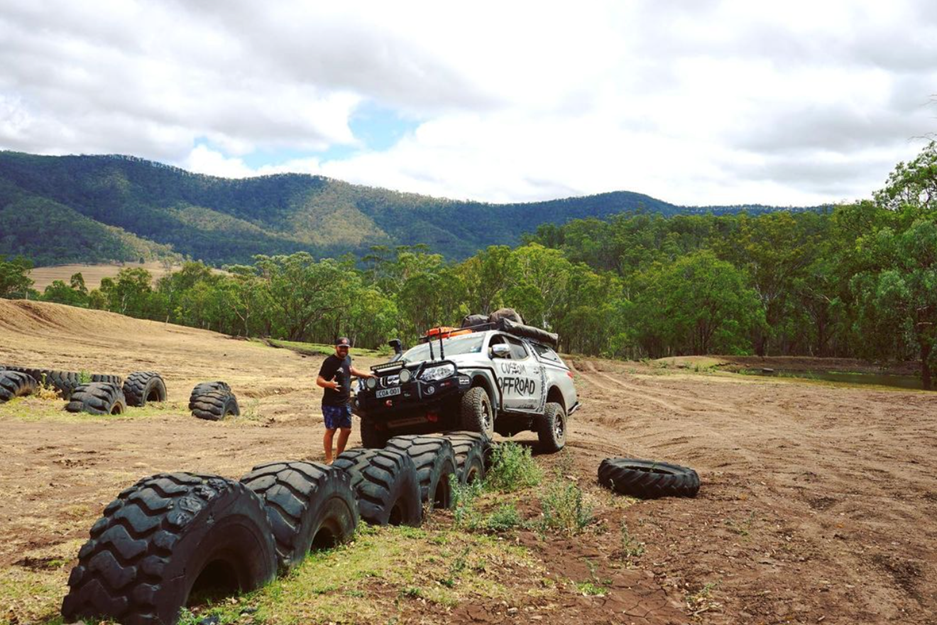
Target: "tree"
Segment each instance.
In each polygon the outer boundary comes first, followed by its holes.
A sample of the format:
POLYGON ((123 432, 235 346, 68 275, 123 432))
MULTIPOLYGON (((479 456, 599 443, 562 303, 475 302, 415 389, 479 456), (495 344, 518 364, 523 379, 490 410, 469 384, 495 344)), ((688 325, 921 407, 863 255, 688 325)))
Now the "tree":
POLYGON ((764 315, 757 293, 747 285, 745 274, 726 261, 719 260, 711 251, 701 251, 681 258, 671 265, 657 265, 643 274, 640 281, 643 287, 631 311, 631 321, 636 328, 638 340, 651 356, 720 353, 747 353, 750 347, 749 333, 764 322, 764 315))
POLYGON ((31 261, 21 257, 16 257, 8 262, 5 256, 0 256, 0 298, 13 299, 20 299, 28 297, 31 291, 31 286, 35 283, 29 277, 29 272, 33 266, 31 261))

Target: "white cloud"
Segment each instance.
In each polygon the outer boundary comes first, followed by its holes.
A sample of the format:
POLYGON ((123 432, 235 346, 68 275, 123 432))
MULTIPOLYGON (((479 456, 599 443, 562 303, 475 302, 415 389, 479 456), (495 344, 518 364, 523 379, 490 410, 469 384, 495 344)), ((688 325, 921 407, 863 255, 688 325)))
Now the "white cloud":
POLYGON ((782 5, 736 0, 687 2, 597 2, 579 6, 550 2, 447 4, 424 2, 307 3, 298 1, 258 5, 251 1, 146 3, 141 0, 91 5, 55 0, 11 0, 0 11, 0 148, 46 153, 128 153, 172 163, 204 173, 235 177, 290 171, 323 174, 353 182, 441 196, 496 201, 530 200, 629 189, 681 204, 745 203, 800 204, 866 197, 882 183, 895 162, 913 157, 922 145, 910 139, 936 131, 931 97, 937 92, 937 12, 930 1, 793 0, 782 5), (351 130, 353 113, 367 103, 418 123, 415 130, 384 151, 369 150, 351 130), (271 154, 271 162, 257 166, 258 154, 271 154), (341 146, 354 150, 348 156, 334 157, 341 146))

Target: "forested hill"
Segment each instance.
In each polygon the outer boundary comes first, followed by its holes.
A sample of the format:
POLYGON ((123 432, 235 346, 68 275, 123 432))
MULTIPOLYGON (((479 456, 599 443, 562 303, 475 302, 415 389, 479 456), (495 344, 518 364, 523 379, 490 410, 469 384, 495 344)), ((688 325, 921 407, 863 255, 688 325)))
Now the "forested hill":
POLYGON ((571 220, 641 210, 665 215, 698 213, 765 212, 780 209, 760 205, 736 206, 680 207, 638 193, 620 192, 532 203, 494 204, 449 200, 355 185, 319 176, 287 174, 244 179, 227 179, 197 174, 130 156, 75 156, 49 157, 0 151, 0 255, 24 255, 38 264, 118 261, 181 255, 216 265, 250 261, 251 255, 289 253, 305 250, 319 257, 366 252, 371 245, 423 245, 452 259, 463 259, 490 245, 519 243, 522 235, 545 223, 563 224, 571 220))

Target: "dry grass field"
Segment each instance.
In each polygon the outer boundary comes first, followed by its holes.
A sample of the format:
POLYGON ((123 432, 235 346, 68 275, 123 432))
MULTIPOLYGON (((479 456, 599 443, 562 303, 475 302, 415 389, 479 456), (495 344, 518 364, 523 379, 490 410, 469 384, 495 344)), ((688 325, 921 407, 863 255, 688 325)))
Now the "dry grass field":
POLYGON ((71 276, 77 273, 82 273, 88 290, 99 288, 103 278, 114 278, 122 268, 143 268, 150 272, 155 280, 172 271, 177 270, 178 266, 168 268, 160 262, 152 261, 144 263, 107 264, 89 265, 75 264, 34 268, 28 275, 34 282, 33 288, 41 292, 55 280, 60 280, 68 284, 71 276))
MULTIPOLYGON (((422 529, 363 530, 353 544, 311 556, 297 571, 266 588, 215 607, 197 605, 187 624, 212 610, 221 623, 393 622, 404 623, 913 623, 937 623, 937 394, 754 377, 575 357, 571 359, 584 408, 572 419, 566 453, 534 458, 546 475, 541 486, 483 502, 485 506, 515 505, 524 522, 499 533, 458 528, 450 512, 437 512, 422 529), (693 466, 704 483, 697 498, 642 501, 612 495, 596 483, 597 464, 607 456, 649 458, 693 466), (592 521, 580 531, 554 532, 537 525, 556 484, 580 486, 592 521)), ((78 549, 106 503, 140 477, 163 471, 196 470, 237 478, 262 461, 322 458, 320 396, 312 381, 322 358, 187 328, 50 304, 0 301, 0 363, 122 375, 143 369, 161 371, 170 392, 167 403, 113 417, 66 414, 59 399, 21 398, 0 406, 0 623, 54 623, 78 549), (195 382, 225 379, 238 395, 243 416, 222 422, 201 422, 186 413, 188 394, 195 382)), ((378 361, 360 356, 355 364, 368 365, 378 361)))

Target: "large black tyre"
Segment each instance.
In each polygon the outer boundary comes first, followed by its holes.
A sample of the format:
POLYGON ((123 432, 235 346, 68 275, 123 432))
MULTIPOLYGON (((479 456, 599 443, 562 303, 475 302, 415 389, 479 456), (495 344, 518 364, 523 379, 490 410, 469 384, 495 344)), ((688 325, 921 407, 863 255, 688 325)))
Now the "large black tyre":
POLYGON ((188 409, 193 410, 196 399, 201 396, 209 392, 218 390, 231 391, 230 385, 222 381, 213 381, 211 382, 203 382, 196 385, 191 391, 188 409))
POLYGON ((475 481, 484 480, 487 470, 491 462, 491 442, 482 435, 476 432, 450 432, 445 435, 452 445, 456 460, 459 483, 464 485, 475 481))
POLYGON ((388 440, 387 431, 378 430, 373 422, 367 419, 361 419, 360 429, 361 433, 363 447, 377 449, 384 448, 388 440))
POLYGON ((561 404, 552 402, 546 404, 544 414, 537 421, 537 427, 538 439, 541 450, 547 453, 556 453, 564 448, 566 441, 566 414, 561 404))
POLYGON ((8 401, 14 397, 28 395, 33 393, 37 390, 38 384, 34 378, 22 372, 9 370, 0 371, 0 402, 4 402, 8 401))
POLYGON ((123 384, 123 380, 121 376, 108 374, 91 374, 91 382, 98 382, 111 383, 120 386, 123 384))
POLYGON ((417 435, 403 435, 391 438, 387 443, 386 448, 396 450, 409 455, 415 466, 421 490, 421 500, 432 508, 450 508, 453 503, 449 476, 457 473, 456 459, 450 442, 446 438, 417 435))
POLYGON ((128 406, 139 407, 145 406, 147 402, 166 402, 167 392, 165 384, 159 373, 153 372, 136 372, 129 375, 124 382, 122 387, 128 406))
POLYGON ((116 415, 121 414, 126 410, 126 400, 122 390, 117 384, 102 382, 94 382, 80 385, 75 389, 66 405, 66 410, 70 412, 85 412, 96 414, 116 415))
POLYGON ((191 403, 193 416, 202 419, 215 421, 223 419, 227 416, 231 415, 236 416, 240 415, 239 407, 235 396, 231 391, 221 390, 209 391, 197 397, 191 403))
POLYGON ((68 400, 75 388, 81 384, 80 373, 54 370, 41 369, 17 367, 7 367, 8 370, 21 372, 26 374, 33 378, 39 385, 43 385, 54 388, 60 395, 63 399, 68 400))
POLYGON ((93 617, 113 619, 125 625, 170 625, 177 622, 180 610, 193 595, 211 589, 238 592, 250 591, 272 580, 276 573, 276 556, 272 529, 260 499, 242 484, 222 477, 184 473, 171 473, 148 477, 120 493, 91 528, 91 539, 79 550, 79 560, 67 581, 70 589, 62 604, 62 615, 68 623, 93 617))
POLYGON ((465 430, 472 432, 477 432, 490 441, 494 435, 494 421, 495 417, 490 398, 483 387, 473 387, 463 395, 461 403, 461 427, 465 430))
POLYGON ((421 493, 415 466, 408 455, 392 449, 372 449, 359 448, 342 452, 331 465, 348 473, 358 502, 358 509, 362 520, 375 525, 405 525, 417 527, 422 524, 422 506, 421 493))
POLYGON ((620 494, 643 498, 657 498, 667 496, 694 497, 698 493, 700 486, 699 475, 692 469, 668 463, 634 459, 616 458, 609 458, 602 461, 598 469, 598 479, 601 484, 620 494))
POLYGON ((278 562, 285 569, 300 563, 313 548, 327 548, 350 540, 356 528, 359 516, 350 478, 346 473, 323 464, 307 462, 278 462, 257 466, 240 480, 263 500, 275 537, 278 562))

